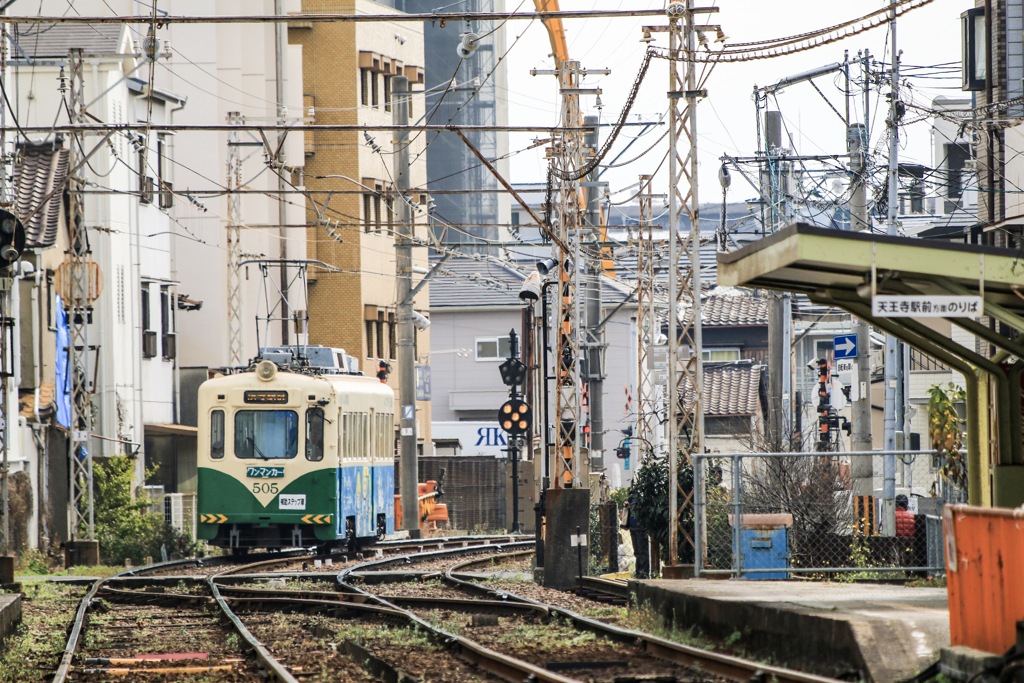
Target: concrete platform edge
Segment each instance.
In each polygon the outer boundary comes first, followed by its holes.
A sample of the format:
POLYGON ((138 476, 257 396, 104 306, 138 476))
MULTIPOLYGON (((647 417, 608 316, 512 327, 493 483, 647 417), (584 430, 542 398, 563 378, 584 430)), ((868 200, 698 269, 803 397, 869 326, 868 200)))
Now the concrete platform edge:
POLYGON ((0 652, 3 648, 3 642, 8 636, 12 634, 22 617, 22 598, 21 594, 0 594, 0 652))
POLYGON ((664 588, 655 584, 630 580, 630 588, 638 604, 656 606, 665 625, 685 629, 695 626, 705 635, 717 640, 731 640, 749 656, 796 669, 833 677, 850 677, 877 682, 898 680, 916 674, 918 663, 908 665, 908 658, 901 653, 913 645, 898 623, 864 620, 799 608, 792 605, 767 602, 724 600, 664 588), (740 630, 735 624, 744 624, 740 630))

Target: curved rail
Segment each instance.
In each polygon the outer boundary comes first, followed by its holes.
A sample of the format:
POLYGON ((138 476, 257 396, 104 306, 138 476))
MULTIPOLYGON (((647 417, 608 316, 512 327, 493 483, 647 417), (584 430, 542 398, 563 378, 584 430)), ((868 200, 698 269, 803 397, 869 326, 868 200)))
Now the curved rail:
POLYGON ((268 672, 278 680, 287 683, 299 683, 298 679, 293 676, 282 664, 275 659, 261 642, 252 634, 228 605, 226 600, 221 594, 215 582, 216 574, 207 578, 207 584, 210 589, 215 601, 223 613, 246 643, 255 653, 258 659, 268 672))
POLYGON ((503 590, 499 591, 473 582, 458 570, 479 564, 478 559, 450 567, 444 574, 444 580, 451 585, 496 597, 503 600, 511 600, 545 607, 577 626, 616 641, 636 644, 652 655, 670 662, 716 674, 735 681, 748 682, 759 676, 761 680, 771 680, 780 683, 839 683, 835 679, 764 664, 674 642, 655 636, 594 620, 567 609, 550 605, 503 590))
MULTIPOLYGON (((451 633, 433 625, 391 601, 374 595, 360 587, 347 581, 349 577, 364 579, 373 575, 372 569, 408 561, 408 558, 386 558, 372 561, 344 570, 337 575, 338 583, 343 589, 372 603, 388 608, 401 615, 410 623, 421 629, 440 645, 457 655, 471 662, 484 671, 508 681, 542 681, 550 683, 568 683, 576 680, 482 646, 464 637, 451 633)), ((534 539, 499 544, 477 545, 418 553, 416 559, 432 559, 470 553, 492 552, 534 545, 534 539)))

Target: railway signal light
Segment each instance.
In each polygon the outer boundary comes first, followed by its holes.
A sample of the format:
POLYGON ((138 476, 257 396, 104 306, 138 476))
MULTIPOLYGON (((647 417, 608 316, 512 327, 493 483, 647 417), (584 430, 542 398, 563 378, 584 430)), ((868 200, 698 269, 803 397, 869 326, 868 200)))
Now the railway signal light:
POLYGON ((0 265, 9 266, 16 262, 24 251, 26 242, 26 237, 24 227, 20 220, 12 213, 6 210, 0 210, 0 265))
POLYGON ((508 358, 498 367, 504 385, 512 387, 524 384, 526 377, 526 367, 518 358, 508 358))
POLYGON ((383 383, 387 383, 388 378, 391 371, 391 365, 387 362, 383 360, 380 360, 378 366, 377 378, 383 383))
POLYGON ((529 428, 531 419, 529 405, 521 399, 510 399, 503 404, 499 409, 498 414, 498 421, 501 428, 507 433, 511 435, 521 435, 526 433, 529 428))

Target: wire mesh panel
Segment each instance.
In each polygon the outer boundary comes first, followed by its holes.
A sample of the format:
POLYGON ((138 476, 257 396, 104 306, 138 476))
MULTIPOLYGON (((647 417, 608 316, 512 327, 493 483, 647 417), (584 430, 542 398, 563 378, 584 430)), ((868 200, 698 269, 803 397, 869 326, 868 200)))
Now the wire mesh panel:
POLYGON ((926 517, 938 515, 943 504, 963 494, 942 477, 941 466, 932 453, 903 451, 886 453, 792 453, 705 455, 700 470, 704 494, 699 512, 704 534, 701 572, 727 572, 747 578, 779 578, 793 574, 844 574, 862 578, 874 578, 901 572, 932 573, 942 572, 942 556, 928 552, 929 545, 942 544, 934 528, 928 529, 926 517), (883 499, 885 458, 895 459, 894 497, 883 499), (857 457, 870 460, 870 469, 861 461, 858 467, 851 466, 857 457))

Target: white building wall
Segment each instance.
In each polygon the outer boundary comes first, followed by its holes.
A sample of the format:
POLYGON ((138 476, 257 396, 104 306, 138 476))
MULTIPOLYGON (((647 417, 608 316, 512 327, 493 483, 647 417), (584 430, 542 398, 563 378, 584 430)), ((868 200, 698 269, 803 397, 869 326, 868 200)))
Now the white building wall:
MULTIPOLYGON (((206 208, 206 212, 179 196, 174 208, 173 278, 179 282, 179 291, 203 303, 200 311, 178 311, 179 364, 183 366, 220 366, 228 364, 227 241, 228 198, 222 193, 227 182, 228 136, 227 132, 177 134, 173 142, 176 163, 173 180, 177 192, 189 191, 206 208)), ((274 26, 269 24, 173 25, 167 30, 175 55, 163 77, 163 86, 189 99, 184 109, 173 114, 173 123, 205 124, 226 122, 228 112, 239 112, 251 123, 276 121, 274 26)), ((289 226, 279 232, 278 200, 249 192, 241 196, 241 249, 244 258, 305 258, 305 230, 289 226)), ((251 265, 242 269, 242 362, 257 354, 256 314, 266 315, 260 269, 251 265)), ((273 0, 208 2, 200 0, 183 0, 175 4, 175 13, 201 15, 224 14, 273 14, 273 0)), ((263 151, 259 146, 240 147, 243 181, 249 190, 277 191, 277 175, 265 166, 263 151)), ((302 105, 301 47, 287 47, 286 121, 297 122, 305 115, 302 105)), ((305 222, 304 199, 295 193, 288 194, 286 225, 299 226, 305 222)), ((291 132, 284 145, 286 164, 303 165, 302 135, 291 132)), ((270 326, 271 339, 260 338, 260 344, 280 344, 280 323, 270 326)), ((290 288, 291 308, 306 308, 300 292, 290 288)), ((260 141, 258 134, 238 133, 242 143, 260 141)), ((287 0, 284 11, 299 11, 298 0, 287 0)), ((278 268, 270 269, 276 280, 278 268)))

